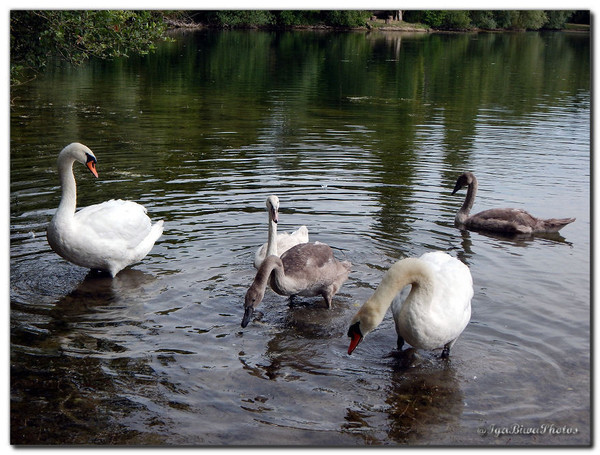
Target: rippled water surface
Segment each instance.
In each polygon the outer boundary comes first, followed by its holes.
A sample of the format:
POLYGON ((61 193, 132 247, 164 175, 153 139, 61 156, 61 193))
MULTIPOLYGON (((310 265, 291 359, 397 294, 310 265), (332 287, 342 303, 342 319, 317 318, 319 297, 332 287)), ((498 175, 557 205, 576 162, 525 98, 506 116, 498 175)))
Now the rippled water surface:
POLYGON ((590 439, 590 79, 589 35, 551 33, 432 35, 297 32, 280 34, 253 31, 181 33, 150 57, 88 64, 78 69, 52 68, 43 76, 11 92, 10 229, 11 441, 15 444, 340 445, 536 445, 589 444, 590 439), (391 315, 348 357, 346 333, 351 317, 376 288, 385 270, 399 258, 443 249, 469 265, 474 279, 473 317, 446 362, 435 352, 408 349, 401 356, 394 352, 396 336, 391 315), (61 198, 55 156, 72 141, 84 142, 97 154, 100 179, 93 179, 82 166, 75 166, 80 207, 119 197, 144 204, 153 220, 165 220, 165 232, 146 259, 111 279, 72 265, 51 251, 44 232, 61 198), (287 299, 268 291, 260 308, 262 316, 242 330, 243 297, 254 276, 253 253, 267 238, 266 196, 277 193, 281 202, 279 230, 289 231, 306 224, 312 240, 331 244, 337 257, 354 263, 350 276, 327 311, 321 298, 287 299), (475 210, 505 206, 523 207, 539 217, 577 217, 558 235, 511 239, 458 231, 452 222, 465 194, 450 195, 458 174, 471 169, 481 182, 475 210))

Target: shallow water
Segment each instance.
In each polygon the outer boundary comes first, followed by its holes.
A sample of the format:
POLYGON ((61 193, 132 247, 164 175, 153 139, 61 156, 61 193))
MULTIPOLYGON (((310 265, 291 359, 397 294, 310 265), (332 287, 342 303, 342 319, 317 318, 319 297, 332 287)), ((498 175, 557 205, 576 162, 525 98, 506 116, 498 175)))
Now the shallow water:
POLYGON ((590 444, 590 88, 589 36, 556 33, 446 35, 226 32, 181 33, 150 57, 89 64, 77 69, 59 67, 11 93, 10 290, 11 316, 11 442, 15 444, 342 445, 555 445, 590 444), (475 291, 471 321, 446 362, 434 351, 393 352, 396 337, 391 315, 348 357, 346 332, 351 317, 376 288, 385 270, 398 259, 433 250, 445 250, 470 266, 475 291), (61 196, 54 160, 62 147, 73 141, 83 142, 97 154, 100 178, 95 181, 83 167, 76 167, 79 207, 114 198, 127 198, 145 205, 152 220, 165 219, 165 233, 144 261, 110 279, 67 263, 50 250, 44 232, 61 196), (352 261, 354 269, 327 311, 321 298, 286 299, 269 291, 259 309, 263 315, 242 330, 243 297, 254 276, 253 256, 268 234, 265 198, 276 193, 281 201, 279 230, 289 231, 306 224, 312 240, 331 244, 338 258, 352 261), (540 217, 577 217, 558 235, 511 239, 460 231, 452 223, 465 194, 450 196, 457 176, 466 169, 475 172, 481 184, 474 210, 503 206, 523 207, 540 217))

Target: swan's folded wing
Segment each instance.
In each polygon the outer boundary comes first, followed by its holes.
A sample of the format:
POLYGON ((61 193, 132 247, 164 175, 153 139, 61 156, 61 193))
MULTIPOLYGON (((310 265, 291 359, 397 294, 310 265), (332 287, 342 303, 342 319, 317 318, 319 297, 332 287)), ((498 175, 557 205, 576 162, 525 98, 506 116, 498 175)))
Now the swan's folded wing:
POLYGON ((283 263, 286 274, 292 275, 302 273, 303 271, 310 270, 316 272, 329 264, 334 260, 332 249, 328 245, 320 243, 303 243, 293 247, 281 255, 281 259, 283 263))
POLYGON ((75 216, 77 222, 99 238, 116 244, 121 243, 124 248, 134 248, 142 242, 150 232, 151 226, 151 222, 146 213, 146 209, 142 206, 132 201, 114 200, 110 200, 106 202, 86 207, 78 211, 75 216))
POLYGON ((473 296, 473 280, 469 268, 459 260, 443 252, 429 252, 420 257, 428 262, 433 268, 438 282, 437 290, 443 294, 439 295, 445 307, 448 302, 462 302, 465 308, 470 307, 470 302, 473 296))

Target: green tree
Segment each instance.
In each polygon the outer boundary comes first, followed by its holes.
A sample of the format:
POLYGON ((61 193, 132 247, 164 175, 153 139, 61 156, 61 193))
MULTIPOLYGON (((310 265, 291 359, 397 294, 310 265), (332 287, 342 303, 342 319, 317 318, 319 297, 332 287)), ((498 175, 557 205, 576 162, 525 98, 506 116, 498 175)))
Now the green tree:
POLYGON ((344 27, 360 27, 365 25, 367 20, 371 15, 370 11, 348 10, 342 11, 329 11, 325 12, 325 22, 330 25, 344 27))
POLYGON ((474 26, 481 29, 492 30, 498 28, 498 25, 494 17, 494 11, 478 10, 470 11, 471 22, 474 26))
POLYGON ((443 24, 445 28, 458 30, 469 29, 472 25, 470 16, 468 11, 460 10, 451 10, 446 12, 445 20, 443 24))
POLYGON ((238 11, 224 10, 215 12, 215 19, 219 25, 233 27, 262 27, 274 24, 275 22, 275 17, 271 12, 262 10, 242 10, 238 11))
POLYGON ((574 12, 573 10, 555 10, 551 11, 546 11, 547 21, 543 28, 558 30, 565 28, 567 21, 573 16, 574 12))
POLYGON ((74 65, 78 65, 92 57, 106 59, 135 54, 146 54, 154 49, 154 42, 161 39, 166 28, 162 14, 148 11, 106 10, 97 11, 35 10, 22 11, 13 10, 10 16, 11 83, 19 83, 28 71, 39 72, 46 66, 49 58, 56 56, 74 65))
POLYGON ((510 12, 511 21, 510 28, 521 30, 539 30, 547 21, 547 17, 545 12, 540 10, 519 10, 510 12))

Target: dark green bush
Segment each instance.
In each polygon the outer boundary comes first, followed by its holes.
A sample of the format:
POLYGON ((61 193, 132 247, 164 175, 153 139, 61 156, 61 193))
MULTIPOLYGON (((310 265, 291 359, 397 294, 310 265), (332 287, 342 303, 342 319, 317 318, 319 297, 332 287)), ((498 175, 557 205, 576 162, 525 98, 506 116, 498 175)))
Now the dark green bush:
POLYGON ((420 21, 429 26, 435 28, 440 28, 443 26, 446 19, 447 11, 437 10, 423 10, 421 16, 420 21))
POLYGON ((460 10, 452 10, 446 12, 443 24, 444 28, 456 30, 462 30, 471 28, 471 21, 470 16, 468 11, 460 10))
POLYGON ((371 12, 358 10, 347 10, 343 11, 328 11, 324 13, 325 23, 333 26, 348 27, 359 27, 364 26, 371 15, 371 12))
POLYGON ((498 26, 496 21, 494 17, 494 11, 475 10, 477 11, 470 11, 471 22, 473 26, 481 29, 490 30, 496 29, 498 26))
POLYGON ((547 17, 545 12, 540 10, 522 10, 516 11, 510 11, 511 21, 509 28, 517 30, 539 30, 547 21, 547 17))
POLYGON ((556 10, 552 11, 546 11, 547 21, 543 28, 559 30, 564 28, 567 22, 573 15, 574 11, 572 10, 556 10))
POLYGON ((215 17, 218 24, 222 26, 227 26, 235 28, 238 27, 261 27, 275 24, 275 16, 270 11, 262 10, 241 10, 237 11, 227 10, 217 11, 215 17))

